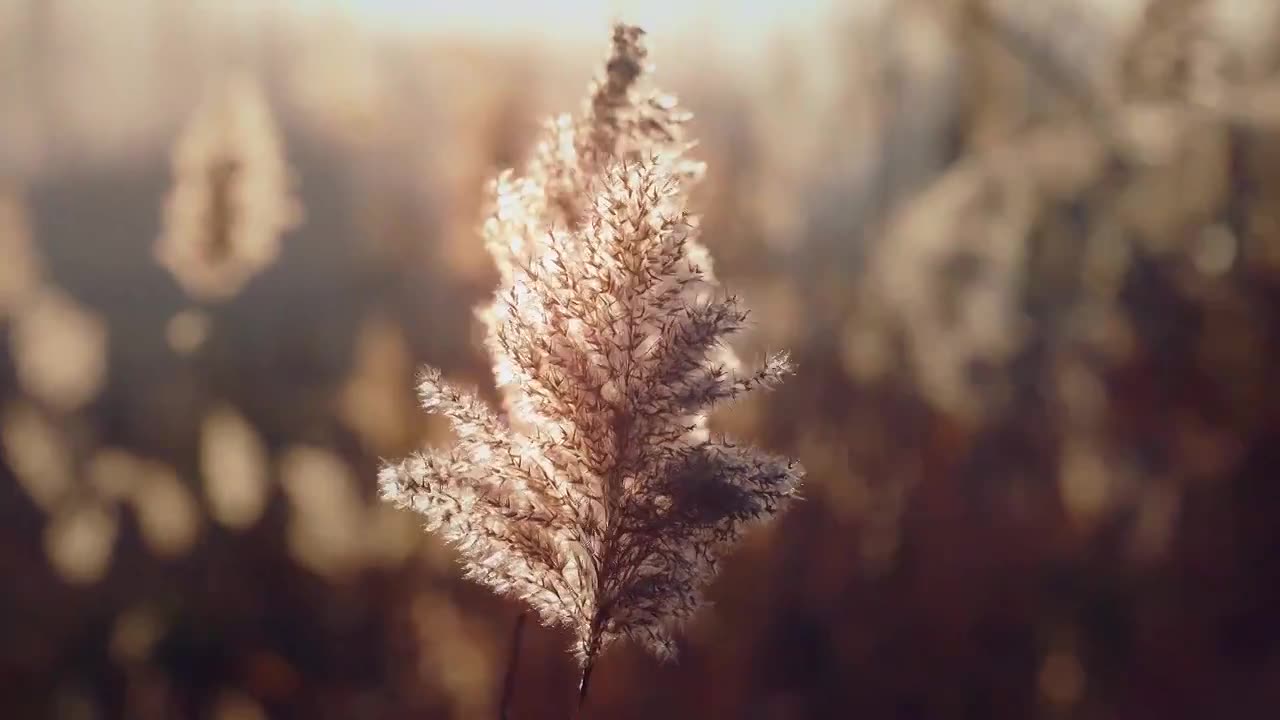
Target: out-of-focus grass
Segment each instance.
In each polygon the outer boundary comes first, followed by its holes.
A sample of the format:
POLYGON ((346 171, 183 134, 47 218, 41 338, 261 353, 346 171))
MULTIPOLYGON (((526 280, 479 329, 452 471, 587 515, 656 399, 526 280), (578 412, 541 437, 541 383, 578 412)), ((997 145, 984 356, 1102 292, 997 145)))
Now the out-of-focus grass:
MULTIPOLYGON (((712 14, 651 38, 659 76, 692 110, 709 176, 695 198, 719 277, 758 310, 742 354, 793 348, 800 371, 779 393, 742 402, 713 419, 719 427, 800 459, 811 472, 806 499, 775 529, 754 536, 711 591, 718 604, 689 630, 682 664, 665 669, 624 648, 604 659, 591 690, 600 717, 1260 717, 1278 702, 1280 648, 1276 457, 1279 399, 1270 382, 1280 331, 1280 55, 1276 9, 1240 0, 1039 3, 908 0, 835 6, 746 53, 712 14)), ((491 389, 472 311, 496 280, 477 235, 490 175, 523 159, 540 118, 575 101, 604 41, 554 44, 513 33, 446 39, 424 27, 387 31, 302 13, 232 14, 196 4, 0 2, 0 393, 0 707, 15 717, 492 717, 515 608, 460 580, 449 551, 372 497, 376 460, 445 439, 445 426, 413 407, 413 368, 423 361, 491 389), (182 186, 184 143, 230 78, 241 78, 257 131, 208 136, 249 159, 217 182, 182 186), (245 258, 229 282, 201 293, 202 263, 245 258), (184 191, 194 199, 184 230, 164 208, 184 191), (173 237, 189 252, 167 266, 154 256, 173 237)), ((575 676, 555 631, 529 627, 521 656, 515 717, 564 717, 575 676)))

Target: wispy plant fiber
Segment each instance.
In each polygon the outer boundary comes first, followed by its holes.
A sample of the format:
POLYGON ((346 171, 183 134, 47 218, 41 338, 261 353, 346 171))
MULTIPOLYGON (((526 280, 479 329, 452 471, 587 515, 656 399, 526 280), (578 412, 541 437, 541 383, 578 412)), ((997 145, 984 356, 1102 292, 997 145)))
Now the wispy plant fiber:
POLYGON ((423 372, 419 389, 424 408, 451 419, 458 441, 451 449, 425 451, 384 467, 378 477, 383 498, 424 514, 429 528, 457 548, 468 576, 529 604, 544 622, 573 630, 577 655, 586 669, 613 640, 629 636, 662 658, 673 655, 675 631, 697 610, 720 557, 753 521, 769 518, 794 496, 803 471, 796 463, 710 436, 706 416, 713 406, 752 390, 775 385, 791 370, 786 355, 771 355, 758 370, 741 373, 723 343, 746 323, 748 313, 736 297, 723 295, 706 269, 696 223, 685 208, 686 193, 702 167, 688 160, 680 126, 687 118, 669 97, 636 89, 646 67, 638 27, 617 26, 605 71, 592 85, 589 100, 579 118, 560 118, 549 127, 524 179, 506 173, 497 181, 497 204, 484 235, 502 272, 501 286, 487 312, 487 346, 507 409, 500 414, 432 369, 423 372))

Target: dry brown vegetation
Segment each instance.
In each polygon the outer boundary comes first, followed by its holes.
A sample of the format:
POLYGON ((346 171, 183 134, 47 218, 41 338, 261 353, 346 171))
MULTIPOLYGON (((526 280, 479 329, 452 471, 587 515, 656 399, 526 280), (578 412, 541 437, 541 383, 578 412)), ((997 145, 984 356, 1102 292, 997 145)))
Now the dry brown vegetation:
MULTIPOLYGON (((711 427, 800 460, 807 470, 804 501, 732 556, 667 667, 623 646, 597 666, 587 717, 788 718, 1262 718, 1280 704, 1280 483, 1280 397, 1267 380, 1280 354, 1280 11, 1251 0, 904 0, 837 5, 808 33, 783 36, 750 59, 708 50, 714 23, 687 37, 651 37, 659 82, 680 94, 708 171, 691 198, 719 280, 756 311, 739 354, 750 364, 770 349, 790 348, 799 371, 776 393, 745 398, 712 415, 711 427)), ((518 606, 463 580, 453 553, 374 495, 378 460, 453 442, 448 426, 413 406, 413 370, 427 362, 499 403, 473 313, 500 280, 481 239, 486 177, 527 160, 542 117, 572 103, 604 41, 559 53, 536 43, 455 41, 275 15, 248 22, 182 4, 122 2, 119 16, 86 2, 0 2, 0 594, 0 715, 22 718, 494 717, 518 606), (226 84, 250 90, 220 102, 226 84)), ((577 676, 566 632, 526 628, 512 717, 566 717, 577 676)))

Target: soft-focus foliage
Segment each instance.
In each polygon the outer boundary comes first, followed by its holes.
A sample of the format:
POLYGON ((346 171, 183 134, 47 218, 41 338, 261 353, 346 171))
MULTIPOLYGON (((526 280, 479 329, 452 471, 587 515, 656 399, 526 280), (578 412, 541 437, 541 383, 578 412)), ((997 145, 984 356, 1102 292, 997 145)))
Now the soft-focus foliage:
POLYGON ((598 194, 597 186, 616 162, 655 162, 684 184, 698 181, 704 170, 702 163, 684 157, 693 144, 684 140, 683 126, 691 116, 679 109, 675 97, 645 87, 646 53, 639 28, 620 25, 615 28, 609 60, 593 83, 579 115, 561 114, 548 122, 523 178, 506 171, 494 182, 495 209, 484 225, 486 244, 506 282, 510 283, 512 273, 535 258, 545 232, 578 228, 588 221, 590 208, 598 194))
POLYGON ((299 222, 299 211, 290 193, 290 172, 284 160, 280 140, 262 91, 250 77, 235 75, 209 93, 179 138, 173 153, 174 186, 166 200, 164 211, 164 232, 156 246, 156 259, 169 270, 189 294, 201 299, 224 299, 237 293, 251 277, 273 262, 278 255, 281 235, 299 222))
MULTIPOLYGON (((584 716, 616 718, 1270 718, 1280 702, 1279 398, 1271 376, 1280 359, 1280 3, 1245 0, 867 0, 713 6, 651 0, 629 4, 650 33, 660 86, 678 91, 690 119, 656 95, 643 107, 674 129, 663 154, 707 161, 697 183, 680 182, 720 283, 754 312, 734 344, 748 368, 771 348, 788 348, 799 369, 777 393, 750 393, 712 413, 707 426, 804 463, 806 500, 738 544, 679 640, 680 664, 663 665, 621 642, 599 663, 584 716)), ((512 231, 477 222, 497 211, 510 223, 569 224, 560 205, 530 214, 483 183, 513 165, 505 190, 537 197, 529 160, 580 160, 573 144, 543 144, 542 116, 575 106, 607 27, 555 27, 556 18, 606 17, 570 1, 515 7, 525 34, 491 3, 344 3, 358 13, 383 12, 382 30, 299 3, 0 0, 0 582, 0 717, 259 718, 495 718, 517 604, 463 578, 456 551, 421 530, 419 517, 376 500, 376 468, 422 447, 457 447, 448 422, 413 405, 414 365, 425 361, 496 408, 506 408, 483 346, 494 316, 472 314, 519 265, 493 265, 484 242, 512 231), (194 126, 220 126, 221 89, 249 82, 255 141, 208 133, 203 149, 236 147, 264 181, 244 206, 174 159, 194 126), (218 204, 242 218, 270 261, 232 262, 235 290, 204 293, 155 259, 160 237, 203 253, 218 204), (447 12, 481 14, 489 34, 443 36, 447 12), (182 192, 194 212, 166 215, 166 202, 182 192), (421 23, 385 21, 392 8, 418 13, 421 23)), ((561 719, 570 715, 575 668, 569 633, 526 622, 511 717, 561 719)), ((572 138, 594 110, 584 109, 553 131, 572 138)))
POLYGON ((34 293, 40 281, 40 266, 34 250, 22 197, 15 188, 0 186, 0 255, 5 261, 0 265, 0 322, 18 312, 34 293))

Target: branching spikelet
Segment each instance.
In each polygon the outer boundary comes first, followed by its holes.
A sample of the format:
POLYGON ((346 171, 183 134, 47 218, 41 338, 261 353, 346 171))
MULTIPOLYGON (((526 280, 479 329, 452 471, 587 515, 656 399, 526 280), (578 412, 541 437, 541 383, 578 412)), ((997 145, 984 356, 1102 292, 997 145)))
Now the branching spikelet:
POLYGON ((541 233, 547 229, 573 230, 583 222, 594 179, 616 160, 657 162, 684 181, 695 182, 702 177, 705 166, 684 156, 695 144, 684 139, 684 126, 692 116, 678 107, 675 97, 644 86, 650 69, 640 27, 617 25, 614 30, 610 55, 591 85, 579 117, 563 114, 548 121, 523 178, 505 171, 492 184, 494 210, 484 229, 486 244, 505 280, 542 245, 541 233))
MULTIPOLYGON (((500 174, 492 184, 491 212, 483 227, 486 248, 495 260, 504 286, 511 286, 513 274, 530 263, 549 243, 550 232, 581 232, 600 179, 613 162, 654 164, 681 183, 683 193, 703 177, 705 165, 686 156, 696 143, 685 138, 685 126, 693 116, 679 107, 675 96, 647 86, 651 70, 641 28, 621 24, 614 26, 609 56, 591 83, 578 117, 562 114, 547 122, 523 178, 509 170, 500 174)), ((710 254, 692 233, 683 240, 685 254, 700 269, 703 282, 687 284, 690 299, 703 300, 714 279, 710 254)), ((730 370, 739 370, 740 362, 729 346, 717 346, 714 359, 730 370)), ((478 308, 479 319, 492 330, 498 313, 496 305, 478 308)))
POLYGON ((548 624, 566 626, 576 633, 576 653, 586 668, 613 640, 630 636, 661 657, 672 655, 674 631, 700 606, 702 588, 715 574, 717 560, 751 521, 770 517, 794 494, 803 471, 795 463, 709 437, 707 414, 712 406, 757 388, 773 386, 791 370, 785 354, 771 357, 755 372, 741 374, 727 364, 724 341, 747 321, 739 300, 719 294, 699 257, 696 226, 684 208, 688 166, 650 151, 671 139, 632 102, 631 84, 639 73, 638 29, 619 27, 605 79, 596 82, 585 121, 559 125, 573 140, 561 146, 572 164, 545 163, 520 183, 524 206, 523 227, 507 225, 508 243, 537 242, 536 251, 498 253, 499 263, 509 263, 488 315, 487 344, 508 412, 499 416, 473 394, 445 383, 435 369, 424 372, 419 390, 425 408, 450 418, 459 441, 448 451, 428 451, 382 469, 379 480, 382 497, 426 515, 428 527, 456 547, 470 577, 529 603, 548 624), (561 194, 567 178, 573 194, 561 194))

